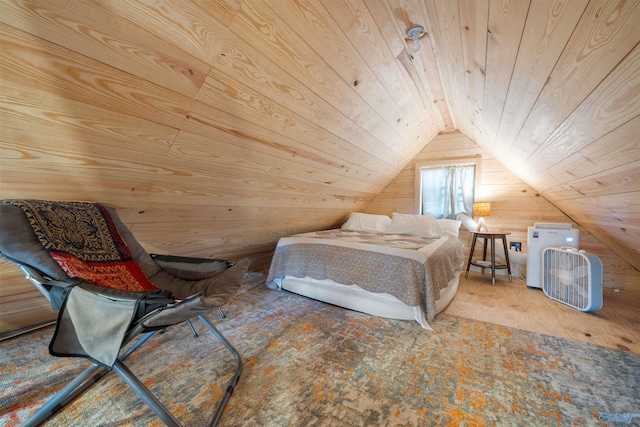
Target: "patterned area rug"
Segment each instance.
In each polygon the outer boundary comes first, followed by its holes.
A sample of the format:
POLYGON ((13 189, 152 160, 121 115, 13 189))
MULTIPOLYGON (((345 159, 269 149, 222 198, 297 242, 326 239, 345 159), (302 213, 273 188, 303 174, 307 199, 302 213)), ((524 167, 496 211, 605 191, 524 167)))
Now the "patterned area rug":
MULTIPOLYGON (((224 309, 228 317, 222 321, 215 312, 210 316, 243 356, 246 367, 220 423, 226 426, 640 426, 640 356, 626 352, 440 314, 432 324, 436 332, 426 332, 417 323, 377 318, 328 305, 283 291, 271 291, 264 286, 265 275, 250 273, 236 298, 224 309)), ((179 325, 153 337, 145 346, 127 361, 129 367, 173 413, 186 426, 205 426, 223 393, 221 389, 232 369, 232 359, 197 320, 194 324, 201 335, 194 339, 186 325, 179 325)), ((61 359, 48 356, 46 348, 53 330, 48 328, 0 343, 0 426, 14 426, 43 404, 52 393, 88 364, 85 359, 61 359)), ((163 425, 114 373, 110 374, 48 422, 47 426, 159 426, 163 425)))

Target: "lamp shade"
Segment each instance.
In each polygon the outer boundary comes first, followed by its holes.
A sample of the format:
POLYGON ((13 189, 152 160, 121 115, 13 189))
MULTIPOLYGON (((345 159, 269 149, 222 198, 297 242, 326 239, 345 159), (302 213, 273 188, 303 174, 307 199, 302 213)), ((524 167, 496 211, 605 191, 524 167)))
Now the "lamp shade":
POLYGON ((490 216, 491 212, 491 204, 488 202, 476 202, 478 203, 473 203, 473 216, 477 217, 481 217, 490 216))

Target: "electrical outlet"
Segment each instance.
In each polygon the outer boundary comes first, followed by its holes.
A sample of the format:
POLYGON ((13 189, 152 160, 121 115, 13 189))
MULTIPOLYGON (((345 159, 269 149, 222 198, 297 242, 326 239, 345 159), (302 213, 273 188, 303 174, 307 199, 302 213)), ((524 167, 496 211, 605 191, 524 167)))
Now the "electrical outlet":
POLYGON ((515 251, 520 252, 521 250, 522 245, 521 242, 510 242, 510 249, 514 249, 515 251))

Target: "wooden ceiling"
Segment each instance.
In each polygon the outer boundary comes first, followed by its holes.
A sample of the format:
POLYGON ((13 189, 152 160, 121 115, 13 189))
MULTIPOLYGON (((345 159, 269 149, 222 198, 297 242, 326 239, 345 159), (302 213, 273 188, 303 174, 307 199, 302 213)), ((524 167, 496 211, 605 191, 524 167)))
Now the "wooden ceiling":
POLYGON ((490 0, 185 0, 29 1, 3 0, 0 4, 1 35, 1 197, 97 200, 117 207, 136 235, 151 249, 171 253, 231 257, 270 251, 280 235, 339 224, 350 211, 363 210, 437 134, 458 129, 638 270, 640 267, 640 2, 636 0, 490 0), (427 29, 416 54, 409 51, 405 31, 415 24, 427 29))

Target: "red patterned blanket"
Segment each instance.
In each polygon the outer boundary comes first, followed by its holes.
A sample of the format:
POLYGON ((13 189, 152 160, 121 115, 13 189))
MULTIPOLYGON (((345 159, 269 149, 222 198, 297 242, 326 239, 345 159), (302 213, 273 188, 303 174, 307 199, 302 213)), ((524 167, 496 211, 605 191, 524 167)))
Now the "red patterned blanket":
POLYGON ((55 202, 36 200, 6 200, 2 202, 20 207, 25 214, 38 239, 49 254, 71 278, 77 278, 95 285, 132 292, 159 289, 150 282, 138 264, 133 258, 129 249, 119 233, 107 209, 98 203, 84 202, 55 202))

